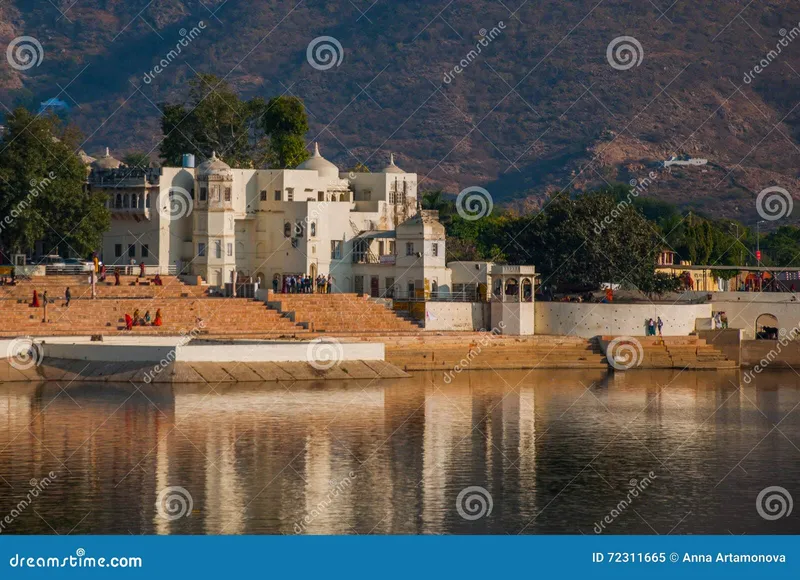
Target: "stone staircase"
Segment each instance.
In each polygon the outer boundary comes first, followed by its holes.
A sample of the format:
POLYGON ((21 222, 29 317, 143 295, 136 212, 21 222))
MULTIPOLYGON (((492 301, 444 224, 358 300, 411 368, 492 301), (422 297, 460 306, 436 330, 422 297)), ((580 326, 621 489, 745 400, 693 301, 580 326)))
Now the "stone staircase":
POLYGON ((312 332, 323 333, 348 334, 365 332, 390 333, 420 333, 420 327, 416 324, 398 316, 384 305, 374 302, 367 297, 344 293, 324 294, 277 294, 270 290, 268 293, 267 304, 278 312, 292 318, 296 324, 312 332))
MULTIPOLYGON (((736 362, 728 359, 723 353, 707 343, 704 339, 694 336, 677 336, 651 337, 631 337, 641 345, 641 360, 632 368, 651 369, 738 369, 736 362)), ((616 337, 610 336, 599 337, 599 341, 607 344, 616 337)))
POLYGON ((386 360, 406 371, 451 371, 457 368, 464 370, 499 369, 573 369, 578 368, 605 369, 609 366, 598 346, 589 340, 578 337, 537 336, 523 337, 507 337, 485 333, 426 333, 424 337, 402 336, 387 336, 382 339, 386 347, 386 360))

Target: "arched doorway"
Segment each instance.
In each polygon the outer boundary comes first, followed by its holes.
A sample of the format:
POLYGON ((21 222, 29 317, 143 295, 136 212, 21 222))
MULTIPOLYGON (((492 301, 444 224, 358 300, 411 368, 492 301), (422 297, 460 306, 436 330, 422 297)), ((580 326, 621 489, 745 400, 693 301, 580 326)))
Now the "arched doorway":
POLYGON ((756 339, 769 340, 778 340, 779 336, 779 329, 777 317, 769 313, 765 313, 758 316, 755 323, 755 335, 756 339))

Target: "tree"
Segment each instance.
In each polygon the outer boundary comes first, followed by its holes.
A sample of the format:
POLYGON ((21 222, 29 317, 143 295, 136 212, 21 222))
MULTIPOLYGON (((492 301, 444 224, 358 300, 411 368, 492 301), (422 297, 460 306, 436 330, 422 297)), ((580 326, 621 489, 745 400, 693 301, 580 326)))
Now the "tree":
POLYGON ((257 166, 264 158, 264 137, 258 122, 265 109, 264 101, 258 97, 246 102, 224 81, 211 74, 200 74, 189 82, 189 93, 186 103, 161 103, 163 140, 160 145, 160 155, 166 165, 180 166, 183 154, 190 153, 201 159, 206 159, 214 152, 233 167, 247 168, 257 166))
POLYGON ((86 169, 75 152, 78 148, 78 135, 73 129, 63 127, 55 116, 38 117, 19 107, 6 119, 7 129, 0 141, 0 215, 4 216, 0 223, 0 245, 4 262, 10 259, 9 254, 30 251, 38 241, 43 242, 45 253, 75 254, 86 257, 100 246, 103 234, 110 225, 110 215, 105 205, 106 199, 103 193, 85 189, 86 169))
POLYGON ((304 137, 309 128, 306 110, 301 99, 291 96, 282 95, 269 100, 262 117, 262 127, 264 132, 269 138, 270 165, 275 168, 294 168, 308 158, 308 152, 305 147, 304 137))
POLYGON ((145 168, 149 167, 150 163, 150 159, 148 154, 141 152, 133 152, 126 155, 122 160, 124 164, 130 167, 145 168))
POLYGON ((428 210, 434 210, 439 212, 439 222, 446 226, 451 223, 453 214, 455 209, 455 203, 444 198, 444 193, 440 188, 439 190, 427 191, 422 193, 421 202, 422 208, 428 210))

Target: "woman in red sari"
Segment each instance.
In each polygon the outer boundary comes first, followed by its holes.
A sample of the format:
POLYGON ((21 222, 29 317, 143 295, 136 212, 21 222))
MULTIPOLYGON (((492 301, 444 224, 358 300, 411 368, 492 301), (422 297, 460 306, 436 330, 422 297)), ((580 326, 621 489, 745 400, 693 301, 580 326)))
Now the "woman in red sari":
POLYGON ((130 315, 130 314, 126 313, 124 317, 125 321, 126 329, 128 331, 132 330, 133 323, 133 319, 130 315))
POLYGON ((40 307, 40 304, 37 290, 33 290, 33 296, 32 301, 30 304, 31 307, 35 307, 36 308, 40 307))
POLYGON ((160 308, 156 310, 155 318, 153 324, 153 326, 161 326, 162 324, 162 317, 160 308))

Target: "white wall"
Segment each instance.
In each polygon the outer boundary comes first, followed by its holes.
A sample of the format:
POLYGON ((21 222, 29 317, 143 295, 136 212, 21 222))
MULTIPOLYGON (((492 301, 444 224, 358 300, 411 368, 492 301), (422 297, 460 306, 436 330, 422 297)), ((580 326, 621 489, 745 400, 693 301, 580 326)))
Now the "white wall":
POLYGON ((470 302, 425 302, 426 311, 425 330, 440 331, 475 331, 490 328, 490 315, 488 303, 470 302))
POLYGON ((608 335, 645 336, 645 321, 650 318, 656 319, 660 316, 664 323, 663 334, 671 336, 686 336, 695 330, 696 319, 711 317, 711 303, 698 305, 674 304, 613 304, 542 302, 535 302, 535 334, 568 335, 587 337, 608 335))
POLYGON ((785 293, 764 293, 760 294, 752 293, 723 293, 722 297, 732 294, 738 298, 733 300, 718 300, 716 294, 712 303, 712 312, 726 312, 729 328, 743 329, 744 339, 755 339, 756 321, 761 327, 768 322, 764 320, 758 321, 759 315, 770 314, 776 317, 778 322, 778 328, 782 328, 788 331, 800 325, 800 302, 790 302, 792 296, 785 293))

